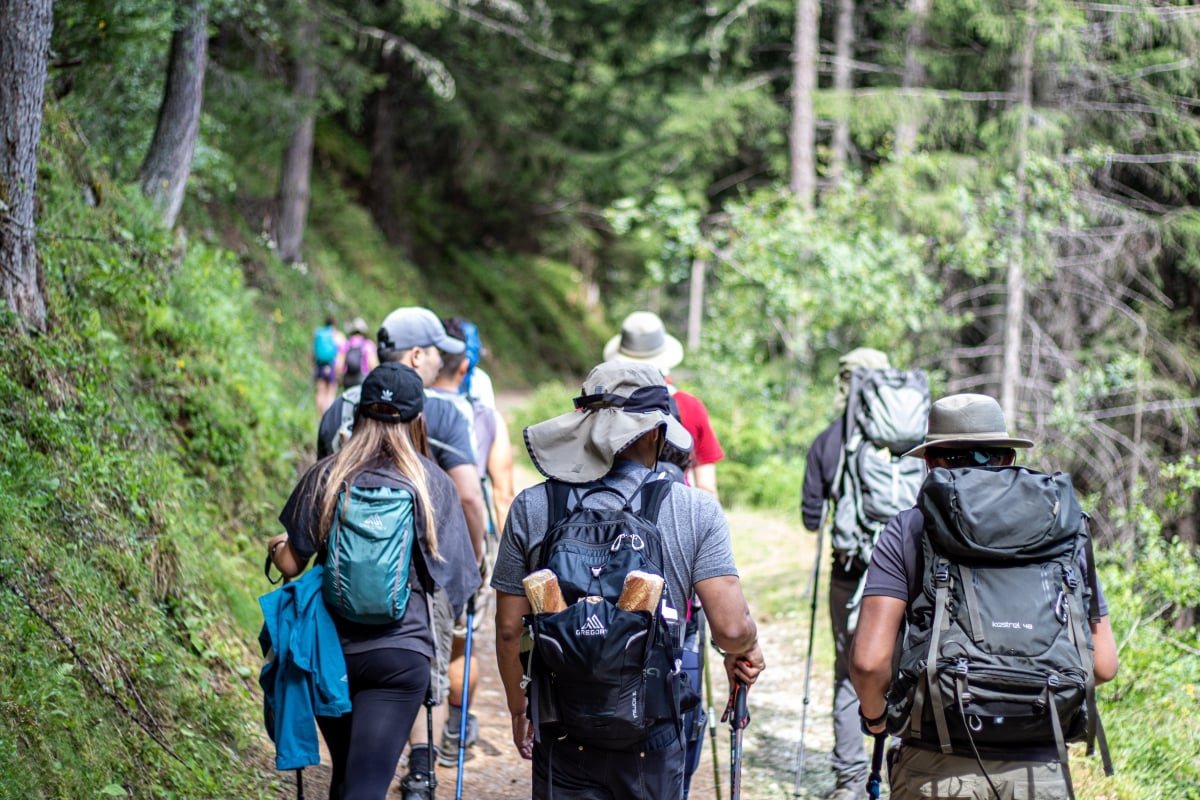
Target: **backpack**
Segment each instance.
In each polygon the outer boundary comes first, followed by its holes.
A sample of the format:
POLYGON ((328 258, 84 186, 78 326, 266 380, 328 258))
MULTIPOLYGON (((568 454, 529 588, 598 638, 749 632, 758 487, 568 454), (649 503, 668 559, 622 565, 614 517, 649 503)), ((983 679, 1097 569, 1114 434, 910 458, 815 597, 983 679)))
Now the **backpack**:
POLYGON ((349 346, 346 352, 342 381, 344 388, 361 384, 364 378, 364 340, 360 338, 349 346))
POLYGON ((335 362, 339 348, 335 336, 333 328, 328 325, 315 330, 313 344, 314 359, 317 365, 324 366, 331 365, 335 362))
POLYGON ((844 441, 841 466, 836 486, 832 539, 834 549, 854 556, 863 570, 869 561, 875 539, 885 524, 901 511, 914 505, 926 469, 920 458, 902 458, 903 454, 924 441, 930 404, 930 393, 926 374, 922 370, 878 369, 857 368, 852 374, 844 421, 844 441))
POLYGON ((655 611, 626 611, 616 607, 627 573, 636 569, 663 577, 662 537, 656 522, 660 506, 671 487, 670 480, 647 480, 627 499, 622 494, 623 508, 599 509, 583 507, 588 497, 599 492, 621 493, 604 485, 585 492, 571 512, 567 510, 572 486, 547 480, 549 522, 546 536, 535 552, 533 564, 553 570, 568 606, 565 611, 526 615, 533 643, 528 666, 531 714, 540 738, 568 736, 579 743, 607 750, 628 751, 639 748, 652 728, 667 721, 681 728, 683 713, 699 704, 699 697, 689 686, 681 667, 678 607, 672 604, 667 586, 655 611), (632 511, 633 501, 640 496, 640 511, 632 511), (602 597, 596 602, 583 601, 588 597, 602 597))
POLYGON ((377 625, 390 623, 403 618, 410 597, 414 540, 414 493, 404 488, 376 487, 369 488, 350 485, 340 490, 334 523, 327 539, 321 595, 329 609, 344 618, 357 623, 377 625))
POLYGON ((1112 768, 1095 704, 1092 642, 1089 624, 1100 620, 1089 531, 1067 474, 1048 475, 1021 467, 983 467, 932 471, 921 488, 919 506, 924 518, 922 591, 912 604, 896 677, 887 696, 888 731, 962 755, 1055 745, 1072 798, 1065 743, 1087 738, 1089 754, 1098 736, 1107 774, 1112 768), (1082 557, 1088 575, 1079 574, 1082 557))

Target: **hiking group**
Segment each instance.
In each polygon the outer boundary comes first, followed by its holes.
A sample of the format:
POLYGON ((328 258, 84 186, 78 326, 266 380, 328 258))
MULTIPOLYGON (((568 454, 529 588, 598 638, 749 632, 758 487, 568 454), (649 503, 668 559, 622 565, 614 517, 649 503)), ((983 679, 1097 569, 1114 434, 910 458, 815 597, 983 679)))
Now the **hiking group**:
MULTIPOLYGON (((397 785, 403 800, 435 797, 438 766, 456 768, 456 798, 479 730, 470 708, 479 673, 472 651, 472 631, 494 601, 496 664, 511 720, 513 747, 530 764, 532 798, 687 798, 708 727, 716 753, 710 649, 720 655, 728 696, 731 798, 740 797, 741 732, 748 722, 747 693, 766 665, 733 556, 729 527, 718 499, 716 464, 725 457, 703 402, 670 381, 684 350, 654 313, 629 314, 573 400, 574 410, 525 428, 523 438, 532 464, 545 480, 513 496, 512 445, 480 359, 485 353, 473 323, 403 306, 385 317, 372 344, 356 319, 324 369, 314 334, 314 371, 321 413, 316 462, 300 479, 279 517, 285 532, 268 541, 268 561, 286 581, 263 599, 264 705, 279 770, 319 764, 315 726, 333 759, 330 798, 385 798, 407 746, 407 770, 397 785)), ((998 402, 981 394, 957 394, 932 402, 924 372, 894 368, 881 351, 860 347, 840 359, 835 418, 808 449, 801 500, 802 520, 819 542, 809 585, 812 603, 795 794, 800 797, 823 535, 828 530, 833 557, 827 598, 834 644, 832 799, 879 797, 885 740, 892 798, 1074 798, 1066 751, 1068 742, 1099 743, 1106 771, 1111 771, 1094 686, 1115 676, 1118 656, 1083 514, 1066 474, 1047 475, 1015 464, 1017 450, 1034 444, 1011 434, 998 402)))

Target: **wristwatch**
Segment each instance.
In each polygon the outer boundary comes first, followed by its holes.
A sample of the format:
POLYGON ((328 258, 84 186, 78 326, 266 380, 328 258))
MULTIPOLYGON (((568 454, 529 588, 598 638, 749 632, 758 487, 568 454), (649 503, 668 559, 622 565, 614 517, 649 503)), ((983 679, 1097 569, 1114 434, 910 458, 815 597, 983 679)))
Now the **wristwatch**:
POLYGON ((886 706, 879 716, 874 718, 869 718, 864 715, 860 702, 858 710, 858 714, 860 718, 864 732, 869 728, 878 726, 886 722, 887 718, 887 713, 886 706))

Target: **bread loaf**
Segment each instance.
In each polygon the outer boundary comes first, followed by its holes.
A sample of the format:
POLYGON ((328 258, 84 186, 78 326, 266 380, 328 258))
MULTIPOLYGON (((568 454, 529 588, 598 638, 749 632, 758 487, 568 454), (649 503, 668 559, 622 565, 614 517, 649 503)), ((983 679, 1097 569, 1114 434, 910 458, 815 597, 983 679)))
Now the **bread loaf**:
POLYGON ((567 605, 560 589, 557 577, 551 569, 541 569, 530 574, 522 580, 527 598, 534 613, 555 613, 566 609, 567 605))
POLYGON ((663 577, 638 570, 633 570, 626 576, 621 594, 617 603, 618 608, 628 611, 644 611, 653 612, 658 604, 662 592, 664 581, 663 577))

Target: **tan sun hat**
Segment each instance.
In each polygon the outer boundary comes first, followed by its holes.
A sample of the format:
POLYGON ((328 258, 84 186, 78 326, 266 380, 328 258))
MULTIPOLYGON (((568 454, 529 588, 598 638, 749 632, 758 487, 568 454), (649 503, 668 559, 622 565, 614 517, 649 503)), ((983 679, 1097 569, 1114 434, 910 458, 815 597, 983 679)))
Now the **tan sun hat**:
POLYGON ((692 448, 692 437, 670 413, 669 394, 661 373, 653 364, 613 360, 594 367, 583 383, 581 395, 575 399, 576 410, 528 427, 524 431, 525 443, 535 467, 546 477, 570 483, 584 483, 598 479, 609 472, 617 454, 648 432, 657 428, 664 429, 668 443, 685 452, 692 448))
POLYGON ((665 327, 660 317, 650 311, 639 311, 629 314, 622 324, 620 333, 609 340, 604 347, 603 356, 606 361, 615 360, 637 361, 653 364, 664 374, 682 361, 684 353, 682 345, 678 339, 666 333, 665 327))
POLYGON ((958 449, 987 448, 1027 448, 1035 445, 1031 440, 1009 436, 1003 411, 997 401, 991 397, 979 394, 965 393, 945 397, 933 403, 928 416, 928 427, 925 441, 921 445, 903 454, 907 456, 922 456, 928 447, 958 449))

